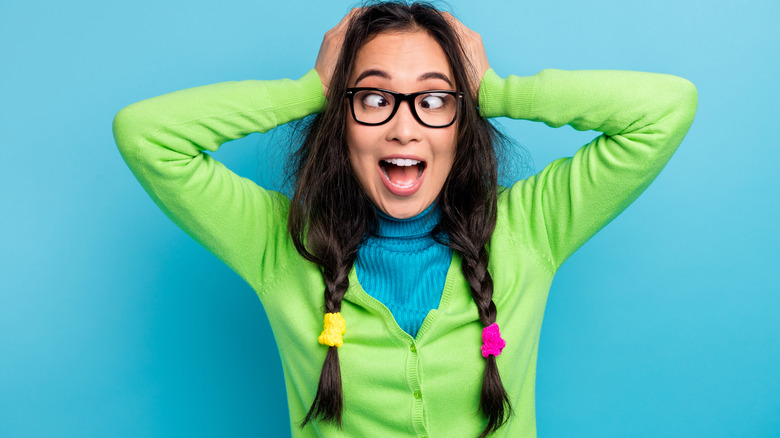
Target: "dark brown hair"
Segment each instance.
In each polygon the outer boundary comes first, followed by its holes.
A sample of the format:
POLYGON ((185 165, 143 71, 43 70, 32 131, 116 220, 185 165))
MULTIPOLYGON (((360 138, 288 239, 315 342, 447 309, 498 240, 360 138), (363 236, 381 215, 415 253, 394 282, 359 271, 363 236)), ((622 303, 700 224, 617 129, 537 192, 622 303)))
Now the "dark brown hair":
MULTIPOLYGON (((489 272, 486 247, 496 224, 497 172, 496 146, 505 140, 488 121, 480 117, 468 80, 472 67, 467 63, 457 34, 442 13, 429 4, 376 3, 363 8, 350 24, 329 87, 328 106, 311 121, 298 150, 294 153, 290 168, 295 187, 289 217, 288 228, 298 252, 305 258, 319 265, 325 281, 325 313, 338 313, 349 284, 348 277, 363 237, 375 230, 377 218, 375 208, 353 175, 345 139, 345 120, 349 116, 347 106, 342 104, 358 50, 376 35, 386 31, 425 31, 443 48, 452 70, 456 89, 465 92, 463 109, 458 115, 456 152, 453 166, 437 200, 442 214, 440 223, 433 231, 433 238, 461 254, 463 274, 468 282, 482 325, 486 327, 496 321, 496 307, 492 299, 493 283, 489 272)), ((341 377, 337 347, 329 347, 323 366, 316 396, 301 426, 315 419, 340 425, 343 407, 341 377)), ((487 356, 479 410, 487 419, 487 425, 480 436, 484 437, 499 428, 511 413, 510 402, 499 375, 495 356, 487 356)), ((479 339, 474 339, 475 349, 479 351, 479 339)))

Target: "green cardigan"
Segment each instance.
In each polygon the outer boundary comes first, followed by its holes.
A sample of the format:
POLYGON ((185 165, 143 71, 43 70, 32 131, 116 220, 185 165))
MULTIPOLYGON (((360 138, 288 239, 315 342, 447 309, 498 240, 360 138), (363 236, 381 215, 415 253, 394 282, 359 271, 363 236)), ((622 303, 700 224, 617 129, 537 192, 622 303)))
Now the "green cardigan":
MULTIPOLYGON (((322 329, 324 282, 316 266, 304 260, 296 251, 286 229, 289 200, 231 172, 205 152, 214 151, 224 142, 269 129, 319 111, 325 103, 319 78, 313 70, 298 80, 228 82, 181 91, 133 104, 119 112, 114 121, 115 138, 124 159, 148 194, 173 221, 237 272, 256 291, 268 315, 280 353, 285 379, 293 436, 395 437, 399 436, 476 437, 486 424, 477 407, 485 362, 480 353, 482 328, 456 253, 452 260, 438 309, 431 310, 414 340, 397 325, 388 309, 361 289, 353 268, 342 308, 347 328, 340 354, 345 406, 342 431, 318 422, 298 428, 313 399, 326 350, 316 339, 322 329)), ((538 342, 547 295, 556 270, 579 247, 631 203, 656 177, 682 140, 693 119, 698 97, 689 81, 668 75, 611 71, 570 72, 546 70, 534 76, 500 78, 490 69, 483 79, 478 100, 484 117, 504 116, 604 133, 569 157, 556 160, 534 176, 518 182, 498 196, 498 222, 489 249, 499 326, 507 345, 497 362, 515 414, 494 436, 536 437, 534 394, 538 342)))

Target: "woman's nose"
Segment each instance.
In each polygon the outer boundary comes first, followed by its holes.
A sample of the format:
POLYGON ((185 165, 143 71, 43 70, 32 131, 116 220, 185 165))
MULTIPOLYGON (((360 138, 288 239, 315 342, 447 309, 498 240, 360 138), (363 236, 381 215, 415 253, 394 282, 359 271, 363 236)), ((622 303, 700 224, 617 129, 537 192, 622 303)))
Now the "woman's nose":
POLYGON ((407 101, 401 103, 396 113, 388 123, 387 139, 393 141, 397 141, 402 144, 406 144, 413 141, 420 141, 424 126, 418 122, 412 113, 412 109, 409 102, 407 101))

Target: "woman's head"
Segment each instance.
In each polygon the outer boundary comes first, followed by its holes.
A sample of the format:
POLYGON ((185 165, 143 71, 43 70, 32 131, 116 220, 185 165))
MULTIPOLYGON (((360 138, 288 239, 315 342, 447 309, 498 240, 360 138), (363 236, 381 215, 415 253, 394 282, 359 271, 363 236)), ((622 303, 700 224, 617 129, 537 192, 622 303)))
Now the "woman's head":
MULTIPOLYGON (((380 4, 364 10, 354 18, 347 32, 338 65, 333 75, 330 100, 335 103, 351 87, 372 87, 403 93, 411 93, 430 90, 450 90, 468 93, 467 69, 457 35, 445 16, 431 7, 420 5, 380 4)), ((455 117, 462 117, 463 97, 439 95, 418 97, 417 102, 400 103, 392 119, 381 125, 369 126, 356 122, 354 112, 344 115, 346 143, 353 171, 362 188, 374 205, 388 215, 399 218, 411 217, 423 211, 438 198, 454 162, 458 140, 458 127, 464 125, 461 119, 446 127, 426 127, 412 113, 411 105, 422 112, 429 103, 448 105, 450 110, 456 110, 455 117)), ((377 101, 378 95, 359 99, 352 98, 351 103, 357 107, 388 102, 377 101)))
MULTIPOLYGON (((328 105, 321 117, 318 129, 326 138, 321 139, 333 149, 326 154, 338 158, 341 164, 350 163, 349 168, 341 167, 356 181, 364 196, 375 206, 388 215, 399 218, 411 217, 423 211, 438 198, 454 164, 481 167, 475 171, 484 174, 494 172, 493 149, 474 153, 472 135, 488 135, 491 128, 487 121, 480 118, 468 83, 473 68, 467 63, 456 32, 448 16, 425 4, 380 3, 361 9, 354 14, 345 33, 343 44, 328 87, 328 105), (425 127, 412 116, 409 102, 400 103, 394 116, 386 124, 371 126, 357 123, 350 109, 350 102, 362 105, 366 100, 347 97, 347 89, 356 87, 373 87, 403 93, 410 93, 429 90, 452 90, 462 93, 447 102, 458 111, 455 124, 441 128, 425 127), (397 161, 398 157, 413 161, 397 161)), ((430 100, 422 96, 417 102, 426 106, 430 100)), ((465 169, 456 169, 456 174, 462 174, 465 169)))

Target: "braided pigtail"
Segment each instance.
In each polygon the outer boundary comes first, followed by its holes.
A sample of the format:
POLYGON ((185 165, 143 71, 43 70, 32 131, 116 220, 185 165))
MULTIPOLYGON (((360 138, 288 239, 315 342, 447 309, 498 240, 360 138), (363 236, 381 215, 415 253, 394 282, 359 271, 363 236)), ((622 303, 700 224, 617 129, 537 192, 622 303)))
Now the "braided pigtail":
POLYGON ((343 399, 338 349, 343 343, 341 336, 345 331, 345 322, 340 312, 342 300, 349 284, 348 275, 353 260, 346 262, 340 261, 322 269, 326 285, 325 292, 325 310, 324 329, 319 338, 320 343, 329 347, 323 365, 315 398, 303 422, 302 427, 313 419, 318 418, 325 422, 331 422, 340 427, 342 423, 343 399))
MULTIPOLYGON (((345 332, 346 324, 341 314, 341 304, 349 285, 349 274, 357 253, 357 248, 366 230, 365 218, 371 218, 372 212, 343 209, 342 213, 328 212, 327 216, 311 215, 307 232, 307 245, 311 248, 311 252, 302 247, 302 251, 320 266, 325 283, 324 298, 324 330, 318 339, 321 344, 329 346, 323 365, 316 394, 311 406, 301 425, 303 427, 312 420, 318 419, 324 422, 329 422, 341 427, 343 407, 343 398, 338 349, 343 345, 342 336, 345 332), (332 219, 336 223, 324 223, 332 219)), ((370 204, 362 203, 365 210, 371 208, 370 204)))
POLYGON ((488 263, 488 255, 484 244, 480 244, 479 239, 469 239, 469 232, 463 230, 449 229, 449 245, 461 254, 463 275, 469 284, 472 297, 477 306, 480 320, 484 328, 482 334, 483 341, 482 354, 486 361, 480 398, 479 410, 488 419, 487 424, 479 438, 483 438, 502 426, 511 413, 511 406, 509 398, 501 380, 497 365, 496 358, 505 344, 500 336, 496 322, 497 312, 496 306, 492 299, 493 291, 493 280, 487 269, 488 263))
MULTIPOLYGON (((371 223, 375 223, 375 213, 372 206, 351 174, 342 171, 332 173, 326 181, 309 187, 306 197, 296 192, 292 205, 289 225, 294 242, 300 254, 319 265, 322 273, 325 285, 324 295, 325 327, 319 338, 320 343, 329 347, 323 365, 316 394, 312 404, 300 427, 315 419, 341 426, 343 407, 343 398, 338 349, 343 343, 341 336, 345 331, 345 322, 341 315, 341 304, 349 285, 349 273, 354 263, 358 247, 371 223)), ((323 158, 320 162, 340 163, 330 167, 349 166, 348 160, 330 160, 323 158)), ((299 180, 306 180, 305 173, 299 180)))
POLYGON ((483 340, 482 353, 486 360, 480 402, 480 410, 488 419, 488 423, 480 438, 484 437, 502 425, 511 411, 509 399, 500 377, 497 365, 496 358, 504 344, 498 333, 498 326, 496 322, 496 307, 492 299, 493 289, 492 279, 487 269, 488 254, 482 246, 479 250, 475 260, 471 255, 462 257, 464 261, 462 269, 471 289, 471 294, 478 308, 480 320, 483 326, 483 340), (500 347, 494 345, 499 343, 500 347))
POLYGON ((345 145, 333 141, 341 136, 344 123, 336 122, 342 116, 333 113, 333 109, 341 109, 341 105, 331 105, 331 110, 317 116, 311 122, 311 133, 303 141, 303 145, 294 157, 294 173, 297 185, 290 207, 288 228, 296 249, 303 257, 319 266, 324 280, 325 329, 319 339, 320 343, 328 346, 315 397, 301 427, 316 419, 341 426, 343 399, 338 349, 342 344, 341 336, 345 329, 345 323, 340 313, 342 300, 349 286, 348 277, 364 235, 376 221, 376 214, 371 203, 353 176, 345 145))
POLYGON ((505 344, 501 337, 496 323, 497 309, 493 299, 493 281, 488 268, 489 259, 487 247, 496 225, 497 213, 498 170, 496 149, 501 147, 506 139, 493 125, 479 116, 473 96, 466 94, 460 120, 457 151, 454 163, 439 199, 442 209, 442 220, 437 231, 438 240, 446 244, 461 255, 463 275, 469 284, 471 295, 477 307, 482 329, 482 354, 486 361, 478 410, 487 418, 487 423, 479 438, 483 438, 494 432, 506 422, 512 411, 510 400, 501 380, 496 359, 505 344))
MULTIPOLYGON (((483 340, 482 353, 486 360, 479 406, 480 411, 489 421, 479 438, 483 438, 502 426, 511 413, 511 405, 506 391, 501 380, 497 365, 496 358, 505 344, 500 336, 496 322, 497 312, 496 306, 492 299, 493 291, 493 281, 488 269, 488 254, 485 248, 485 239, 481 243, 479 238, 480 234, 472 234, 459 226, 464 224, 451 224, 456 226, 448 231, 450 246, 461 254, 463 274, 469 284, 472 297, 477 306, 480 320, 483 327, 483 340), (470 240, 470 236, 478 238, 470 240)), ((491 233, 494 226, 489 226, 491 233)), ((487 230, 483 231, 489 235, 487 230)))

